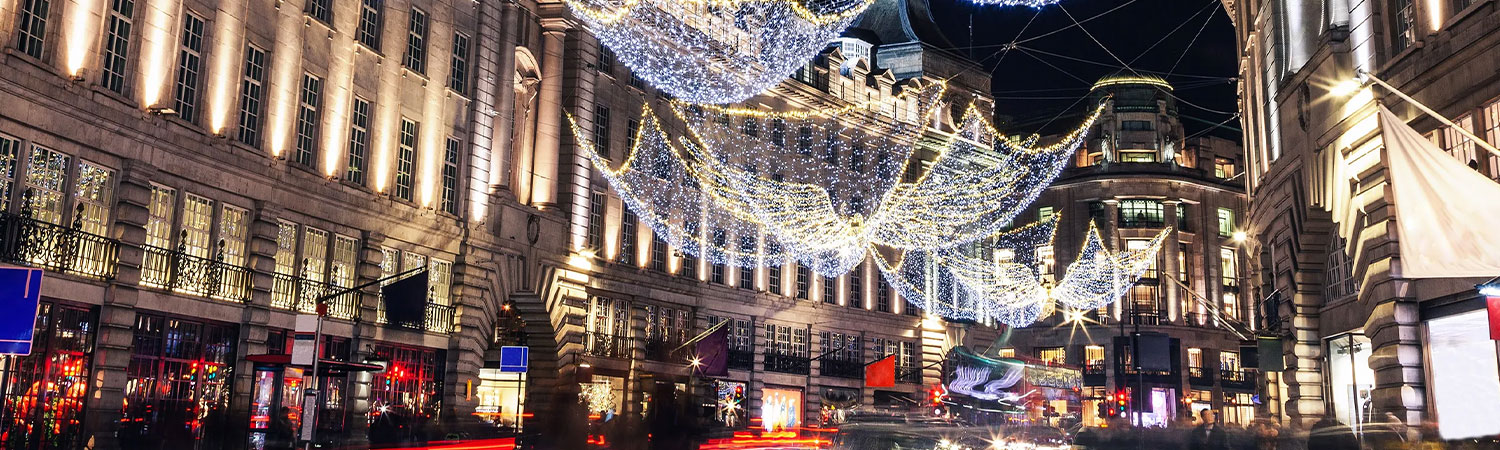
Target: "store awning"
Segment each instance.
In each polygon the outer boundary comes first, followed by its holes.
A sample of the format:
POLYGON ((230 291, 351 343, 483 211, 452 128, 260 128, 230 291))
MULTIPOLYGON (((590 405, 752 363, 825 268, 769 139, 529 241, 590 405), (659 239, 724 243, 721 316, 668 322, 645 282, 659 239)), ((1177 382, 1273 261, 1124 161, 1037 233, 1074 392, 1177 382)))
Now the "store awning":
MULTIPOLYGON (((320 371, 367 372, 378 372, 385 369, 380 365, 339 361, 327 359, 322 359, 318 362, 320 371)), ((258 365, 273 366, 291 366, 291 354, 262 354, 246 356, 246 360, 258 365)))

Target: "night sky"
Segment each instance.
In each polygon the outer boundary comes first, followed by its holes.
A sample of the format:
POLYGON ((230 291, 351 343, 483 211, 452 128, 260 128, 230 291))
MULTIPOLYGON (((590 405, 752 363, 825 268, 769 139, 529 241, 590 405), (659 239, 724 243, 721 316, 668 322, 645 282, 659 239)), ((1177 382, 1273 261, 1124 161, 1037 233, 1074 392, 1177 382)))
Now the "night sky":
POLYGON ((1189 133, 1207 132, 1239 140, 1238 120, 1230 120, 1218 129, 1214 125, 1231 118, 1236 108, 1234 77, 1237 71, 1234 31, 1220 0, 1063 0, 1060 4, 1042 8, 981 6, 962 0, 929 0, 936 18, 957 53, 971 56, 991 71, 998 113, 1013 117, 1012 132, 1060 129, 1075 121, 1057 117, 1060 113, 1081 111, 1086 107, 1081 100, 1095 80, 1116 73, 1130 73, 1124 65, 1139 73, 1163 76, 1176 87, 1182 120, 1189 133), (1017 41, 1017 48, 1006 51, 1004 45, 1017 41), (1075 20, 1082 22, 1082 28, 1073 25, 1075 20))

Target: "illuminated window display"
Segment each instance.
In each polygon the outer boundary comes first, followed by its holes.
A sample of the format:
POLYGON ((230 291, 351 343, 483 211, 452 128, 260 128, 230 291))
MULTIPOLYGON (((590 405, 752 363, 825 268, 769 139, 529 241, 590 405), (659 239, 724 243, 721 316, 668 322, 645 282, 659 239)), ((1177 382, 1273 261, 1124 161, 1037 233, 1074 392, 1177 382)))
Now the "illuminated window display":
POLYGON ((795 389, 764 388, 762 392, 762 402, 760 410, 762 425, 766 431, 771 431, 791 429, 800 426, 803 422, 803 391, 795 389))
POLYGON ((372 443, 398 442, 410 438, 412 432, 436 420, 441 406, 442 382, 440 375, 442 368, 440 364, 444 359, 440 350, 384 344, 376 344, 374 353, 377 359, 386 360, 386 369, 374 375, 370 393, 369 434, 372 443))
POLYGON ((716 381, 716 399, 715 420, 726 427, 735 428, 745 423, 746 408, 745 401, 746 387, 745 383, 737 382, 716 381))
POLYGON ((87 394, 86 372, 90 363, 95 331, 95 314, 89 310, 47 303, 41 303, 36 320, 32 352, 30 356, 0 356, 0 390, 5 393, 0 415, 0 449, 35 449, 73 448, 82 442, 83 405, 87 394))
POLYGON ((174 318, 142 314, 137 317, 132 358, 129 364, 124 395, 122 426, 119 435, 122 449, 190 449, 219 448, 227 443, 221 440, 202 438, 229 432, 229 405, 237 333, 233 326, 203 323, 174 318))
POLYGON ((1497 343, 1489 338, 1489 321, 1486 310, 1475 311, 1428 320, 1425 324, 1429 390, 1437 421, 1439 434, 1445 439, 1463 439, 1500 434, 1500 385, 1500 366, 1497 362, 1497 343))
POLYGON ((525 399, 526 373, 501 372, 498 368, 482 368, 479 375, 480 384, 475 388, 479 401, 474 414, 494 426, 519 430, 525 421, 525 399))
POLYGON ((1376 420, 1372 406, 1371 399, 1374 383, 1374 374, 1368 363, 1371 352, 1370 340, 1362 334, 1346 334, 1327 340, 1328 368, 1328 387, 1336 419, 1345 425, 1356 426, 1376 420))

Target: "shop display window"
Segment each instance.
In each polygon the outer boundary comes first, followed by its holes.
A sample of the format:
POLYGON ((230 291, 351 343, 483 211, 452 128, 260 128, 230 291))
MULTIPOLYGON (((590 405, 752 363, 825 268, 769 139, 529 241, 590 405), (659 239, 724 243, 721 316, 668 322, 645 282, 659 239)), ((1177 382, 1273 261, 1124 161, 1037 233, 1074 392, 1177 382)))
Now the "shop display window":
POLYGON ((0 413, 0 449, 61 449, 78 447, 85 438, 82 431, 84 406, 87 396, 87 375, 92 358, 97 315, 92 310, 43 302, 38 309, 32 351, 29 356, 0 356, 0 392, 5 393, 0 413))
POLYGON ((228 421, 237 335, 235 327, 139 313, 136 323, 132 358, 127 369, 127 381, 124 391, 123 415, 119 435, 122 449, 210 449, 231 446, 228 440, 203 438, 227 433, 230 428, 228 421))

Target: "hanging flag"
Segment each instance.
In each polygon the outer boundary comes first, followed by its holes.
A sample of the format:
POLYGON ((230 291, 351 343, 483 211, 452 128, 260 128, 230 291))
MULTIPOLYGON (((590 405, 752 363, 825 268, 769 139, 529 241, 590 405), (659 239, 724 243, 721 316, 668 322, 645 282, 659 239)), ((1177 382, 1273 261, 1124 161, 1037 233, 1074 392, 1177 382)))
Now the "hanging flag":
POLYGON ((870 363, 865 366, 865 383, 866 387, 878 388, 883 387, 889 388, 895 386, 896 372, 896 363, 895 354, 891 354, 874 362, 870 363))
POLYGON ((1493 200, 1500 197, 1500 184, 1486 177, 1437 147, 1382 105, 1378 114, 1382 137, 1387 156, 1387 170, 1397 216, 1400 268, 1399 275, 1404 278, 1442 278, 1493 277, 1500 274, 1500 228, 1500 208, 1494 208, 1493 200))
POLYGON ((1500 340, 1500 296, 1489 296, 1486 297, 1490 336, 1491 340, 1500 340))
POLYGON ((728 376, 728 358, 729 326, 721 326, 695 343, 694 357, 698 361, 694 368, 699 375, 707 377, 723 377, 728 376))
POLYGON ((381 288, 382 298, 387 323, 394 325, 402 325, 421 328, 425 321, 425 307, 429 290, 428 284, 429 278, 427 270, 423 270, 414 274, 388 284, 381 288))

